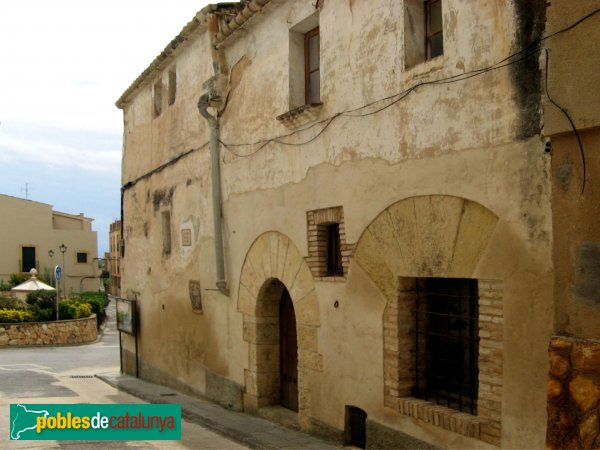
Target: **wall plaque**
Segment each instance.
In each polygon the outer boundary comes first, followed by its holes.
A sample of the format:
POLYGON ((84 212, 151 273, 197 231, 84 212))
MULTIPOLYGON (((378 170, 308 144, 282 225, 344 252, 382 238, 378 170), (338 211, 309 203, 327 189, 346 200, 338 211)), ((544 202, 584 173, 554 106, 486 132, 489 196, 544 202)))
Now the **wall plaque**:
POLYGON ((185 228, 181 230, 182 247, 183 246, 192 246, 192 234, 191 229, 187 228, 185 228))
POLYGON ((198 313, 203 313, 202 307, 201 296, 201 288, 200 281, 194 280, 189 280, 189 291, 192 308, 193 312, 198 313))

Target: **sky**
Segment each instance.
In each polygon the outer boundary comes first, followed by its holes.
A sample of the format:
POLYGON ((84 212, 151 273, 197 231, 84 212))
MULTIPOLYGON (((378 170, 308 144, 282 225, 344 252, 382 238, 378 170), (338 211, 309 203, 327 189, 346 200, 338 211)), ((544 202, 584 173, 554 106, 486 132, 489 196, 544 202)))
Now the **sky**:
POLYGON ((109 224, 120 217, 120 182, 123 124, 122 111, 116 108, 115 102, 126 89, 208 1, 204 0, 177 0, 170 2, 151 0, 105 0, 98 2, 75 0, 20 0, 0 2, 0 137, 0 193, 53 205, 54 210, 94 218, 93 229, 98 233, 98 252, 101 257, 108 248, 109 224))

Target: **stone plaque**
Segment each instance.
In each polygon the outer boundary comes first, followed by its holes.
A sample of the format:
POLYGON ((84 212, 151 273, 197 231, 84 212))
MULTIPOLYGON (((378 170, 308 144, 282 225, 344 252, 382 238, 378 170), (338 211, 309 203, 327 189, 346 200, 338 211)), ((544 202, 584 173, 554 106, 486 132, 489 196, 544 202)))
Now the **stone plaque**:
POLYGON ((189 280, 189 293, 193 311, 197 313, 203 313, 202 307, 201 298, 201 288, 200 281, 194 280, 189 280))
POLYGON ((192 234, 191 229, 187 228, 185 228, 181 230, 182 247, 183 246, 191 246, 192 244, 192 234))

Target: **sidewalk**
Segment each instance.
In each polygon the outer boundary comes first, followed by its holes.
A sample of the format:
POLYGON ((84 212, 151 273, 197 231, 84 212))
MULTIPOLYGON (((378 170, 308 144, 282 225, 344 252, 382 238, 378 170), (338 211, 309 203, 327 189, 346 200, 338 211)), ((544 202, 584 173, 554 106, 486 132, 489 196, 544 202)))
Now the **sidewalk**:
POLYGON ((182 409, 182 417, 235 441, 254 449, 338 449, 342 446, 337 446, 304 433, 289 429, 260 418, 247 414, 228 410, 212 402, 180 393, 170 388, 158 385, 128 375, 112 374, 97 374, 96 376, 112 386, 142 399, 150 403, 167 403, 180 404, 182 409))

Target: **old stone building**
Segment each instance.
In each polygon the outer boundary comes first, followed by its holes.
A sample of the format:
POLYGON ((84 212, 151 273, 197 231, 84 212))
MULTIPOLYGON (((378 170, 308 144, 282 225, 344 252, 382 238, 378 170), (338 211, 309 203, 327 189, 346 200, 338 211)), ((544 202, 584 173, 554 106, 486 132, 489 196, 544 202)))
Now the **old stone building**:
POLYGON ((109 292, 111 295, 119 297, 121 294, 120 256, 121 236, 121 220, 117 220, 110 224, 109 239, 109 252, 105 253, 106 268, 109 273, 109 292))
MULTIPOLYGON (((135 336, 123 336, 123 366, 126 372, 212 398, 226 406, 293 422, 300 428, 362 447, 541 448, 546 443, 548 362, 548 345, 560 320, 554 300, 557 289, 553 258, 553 157, 542 128, 547 105, 544 100, 546 1, 477 2, 477 7, 458 0, 308 0, 254 0, 208 6, 198 13, 116 102, 124 112, 122 296, 136 301, 139 323, 135 336)), ((556 3, 557 30, 576 22, 585 11, 562 16, 556 3)), ((591 15, 577 26, 597 27, 597 18, 591 15)), ((550 44, 559 45, 564 36, 558 33, 550 44)), ((597 230, 584 239, 598 242, 597 230)))

